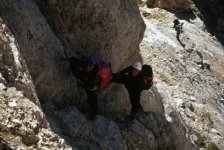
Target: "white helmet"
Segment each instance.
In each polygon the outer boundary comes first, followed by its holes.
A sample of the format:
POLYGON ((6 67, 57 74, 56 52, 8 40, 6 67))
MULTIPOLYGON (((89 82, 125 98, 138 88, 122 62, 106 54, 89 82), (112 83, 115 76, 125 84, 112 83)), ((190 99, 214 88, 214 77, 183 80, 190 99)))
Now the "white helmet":
POLYGON ((140 62, 136 62, 130 66, 132 66, 132 67, 140 71, 141 71, 142 67, 142 64, 140 62))

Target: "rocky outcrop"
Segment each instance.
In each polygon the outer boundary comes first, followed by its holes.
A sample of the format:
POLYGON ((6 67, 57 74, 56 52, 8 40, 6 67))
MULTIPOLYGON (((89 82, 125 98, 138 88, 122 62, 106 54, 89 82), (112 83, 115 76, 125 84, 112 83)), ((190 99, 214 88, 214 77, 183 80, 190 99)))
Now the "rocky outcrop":
POLYGON ((46 119, 43 114, 42 110, 35 104, 29 99, 24 96, 22 91, 18 91, 15 87, 5 87, 1 82, 0 89, 0 105, 0 110, 1 114, 0 119, 1 120, 0 127, 0 149, 20 149, 24 150, 29 149, 47 149, 50 147, 56 149, 64 149, 69 148, 65 143, 65 141, 57 135, 50 129, 46 119))
POLYGON ((192 5, 193 3, 189 0, 147 0, 146 3, 147 7, 152 8, 156 8, 154 7, 160 8, 172 10, 188 11, 191 11, 192 9, 192 5))
POLYGON ((96 120, 92 122, 88 121, 85 116, 85 113, 80 113, 76 108, 72 107, 66 108, 57 111, 49 104, 44 106, 44 109, 46 109, 46 113, 51 124, 55 131, 57 131, 59 135, 63 135, 68 138, 65 138, 66 142, 74 148, 81 149, 116 149, 120 150, 139 149, 147 150, 150 149, 154 150, 159 149, 194 149, 195 147, 185 135, 186 131, 182 124, 177 112, 173 112, 173 117, 176 119, 169 122, 165 117, 163 113, 155 113, 151 112, 145 113, 142 112, 138 113, 136 119, 132 120, 128 120, 121 117, 120 119, 114 120, 98 115, 96 120), (180 139, 174 142, 172 139, 176 139, 180 139))
MULTIPOLYGON (((66 64, 63 65, 63 68, 57 65, 53 62, 52 57, 57 54, 63 55, 63 49, 61 44, 57 37, 53 33, 50 28, 45 19, 40 12, 37 6, 31 1, 24 0, 20 1, 16 1, 12 0, 8 1, 2 0, 0 3, 0 13, 2 18, 5 23, 9 28, 17 41, 20 48, 21 53, 27 64, 27 66, 34 82, 35 87, 39 98, 42 102, 52 100, 59 103, 65 95, 61 94, 72 88, 74 89, 76 83, 71 81, 72 79, 68 80, 69 77, 61 76, 63 72, 68 76, 70 76, 65 72, 66 68, 66 64), (61 88, 63 84, 64 88, 61 88)), ((76 94, 73 93, 74 99, 76 94)), ((68 69, 68 63, 67 66, 68 69)))
POLYGON ((1 18, 0 23, 0 57, 1 55, 0 64, 1 69, 0 76, 0 113, 0 149, 20 149, 24 150, 29 149, 46 149, 49 147, 53 147, 57 149, 62 149, 69 148, 65 143, 60 137, 50 130, 49 125, 40 107, 39 101, 36 95, 35 89, 30 75, 27 69, 25 61, 24 61, 20 52, 20 48, 15 38, 10 31, 6 24, 5 24, 1 18))
POLYGON ((201 0, 192 0, 192 1, 198 9, 200 11, 198 12, 200 17, 204 20, 205 24, 212 33, 213 34, 223 43, 224 43, 224 33, 223 28, 224 30, 224 23, 223 25, 224 19, 224 5, 223 1, 219 0, 209 0, 205 2, 201 0))
POLYGON ((49 24, 64 44, 65 51, 70 55, 76 55, 77 52, 83 55, 89 54, 94 52, 98 53, 100 57, 112 62, 112 67, 115 72, 122 68, 124 66, 128 65, 133 62, 134 59, 140 59, 138 54, 139 46, 138 46, 142 38, 144 31, 145 26, 141 17, 135 0, 126 0, 122 1, 118 0, 100 1, 101 0, 83 1, 68 1, 70 0, 63 1, 39 0, 35 0, 38 5, 46 18, 49 24))
POLYGON ((39 106, 40 106, 40 104, 38 100, 32 80, 32 79, 27 69, 26 63, 25 62, 22 58, 21 54, 20 53, 20 48, 15 38, 11 33, 9 29, 0 17, 0 68, 1 72, 0 73, 0 82, 6 86, 9 87, 15 87, 19 90, 24 91, 24 95, 32 101, 39 106))
MULTIPOLYGON (((185 20, 179 20, 184 23, 183 27, 183 31, 180 37, 180 41, 186 45, 183 47, 176 38, 176 33, 173 28, 173 21, 176 17, 173 14, 161 9, 153 9, 141 8, 146 17, 145 22, 147 27, 144 38, 140 47, 144 62, 152 65, 155 72, 155 85, 161 95, 168 121, 169 120, 175 120, 176 117, 180 116, 183 124, 179 126, 185 126, 187 135, 191 138, 198 148, 213 149, 224 149, 224 143, 222 141, 224 135, 224 131, 222 127, 224 123, 223 112, 224 104, 223 106, 224 72, 220 69, 224 67, 223 59, 224 55, 223 46, 216 41, 218 40, 206 31, 203 24, 199 18, 194 19, 189 22, 185 20)), ((180 144, 181 142, 177 138, 176 142, 180 144)))
POLYGON ((69 71, 69 64, 63 63, 55 64, 52 59, 53 56, 58 55, 63 56, 65 51, 70 56, 76 56, 78 52, 81 55, 88 55, 94 52, 98 53, 100 57, 112 62, 112 66, 114 73, 135 60, 140 58, 137 52, 139 48, 139 44, 142 38, 144 30, 144 24, 138 10, 137 3, 134 1, 114 1, 101 3, 101 1, 82 2, 78 1, 45 1, 37 0, 35 1, 39 6, 44 15, 43 16, 33 1, 21 0, 23 1, 6 1, 4 0, 0 2, 1 11, 0 12, 2 17, 10 28, 18 41, 21 48, 21 51, 26 61, 32 77, 39 97, 41 101, 52 101, 59 106, 71 104, 81 107, 85 107, 85 97, 80 95, 80 90, 77 90, 77 83, 69 71), (82 98, 83 103, 79 103, 82 98))
MULTIPOLYGON (((206 1, 200 0, 139 0, 139 4, 142 6, 147 5, 148 8, 161 8, 170 10, 183 11, 188 11, 188 12, 192 11, 205 22, 206 27, 210 30, 211 33, 217 37, 220 41, 220 42, 224 43, 224 30, 223 32, 224 26, 224 15, 223 17, 224 11, 224 5, 223 1, 219 0, 209 0, 205 2, 206 1)), ((183 14, 178 14, 176 15, 183 16, 183 14)))
MULTIPOLYGON (((127 92, 123 85, 111 84, 104 88, 99 95, 99 109, 96 121, 89 121, 86 117, 88 109, 86 102, 85 93, 82 87, 77 87, 77 82, 69 71, 69 65, 65 63, 54 64, 52 57, 56 55, 65 55, 65 51, 69 56, 87 55, 96 51, 100 57, 108 59, 111 63, 115 72, 122 68, 139 57, 138 53, 139 43, 143 35, 144 25, 135 1, 103 1, 93 0, 89 1, 25 0, 0 0, 0 10, 1 23, 0 30, 0 62, 1 71, 0 82, 0 149, 119 149, 123 150, 135 149, 150 150, 165 149, 189 150, 204 149, 224 149, 223 139, 224 135, 223 126, 224 95, 223 48, 216 38, 211 36, 204 27, 204 23, 194 14, 185 14, 181 15, 180 21, 184 23, 183 31, 178 42, 173 27, 173 21, 178 15, 159 8, 149 9, 145 7, 141 8, 146 28, 143 40, 140 44, 140 53, 143 63, 152 65, 154 73, 154 84, 150 90, 142 92, 141 101, 144 111, 139 110, 135 119, 131 120, 124 116, 130 112, 130 104, 127 92), (67 107, 60 108, 51 103, 60 104, 67 104, 67 107), (34 86, 37 91, 39 99, 37 98, 34 86), (38 104, 41 99, 41 106, 38 104)), ((164 1, 163 6, 167 6, 170 1, 164 1)), ((177 1, 172 1, 171 6, 177 1)))

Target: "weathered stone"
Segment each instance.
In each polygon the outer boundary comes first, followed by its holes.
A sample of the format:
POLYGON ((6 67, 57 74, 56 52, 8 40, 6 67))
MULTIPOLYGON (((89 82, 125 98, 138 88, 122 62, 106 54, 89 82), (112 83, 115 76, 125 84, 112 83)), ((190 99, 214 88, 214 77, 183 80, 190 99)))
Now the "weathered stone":
MULTIPOLYGON (((207 32, 201 30, 201 26, 196 26, 199 24, 192 24, 188 22, 184 22, 184 26, 187 27, 182 35, 181 41, 186 44, 187 48, 183 49, 175 36, 175 31, 171 28, 173 25, 172 21, 175 17, 167 11, 159 9, 148 9, 144 8, 143 11, 147 11, 150 15, 146 17, 145 21, 146 25, 146 30, 143 41, 140 45, 141 54, 143 58, 144 63, 152 65, 156 73, 154 77, 156 80, 155 86, 162 97, 166 119, 170 124, 169 128, 175 131, 171 133, 167 132, 164 133, 168 139, 168 140, 161 141, 162 145, 169 144, 169 138, 174 137, 182 137, 180 138, 175 138, 175 144, 177 149, 180 148, 193 149, 202 148, 209 149, 209 144, 214 145, 220 149, 224 148, 223 142, 218 142, 223 138, 224 132, 221 126, 223 126, 223 115, 218 115, 214 112, 219 112, 223 113, 223 104, 220 105, 223 93, 223 81, 224 72, 219 70, 224 66, 223 60, 224 52, 221 44, 207 32), (210 64, 210 69, 206 69, 206 63, 210 64), (216 135, 216 130, 221 134, 220 137, 216 135), (188 139, 192 137, 192 143, 189 143, 188 139), (212 61, 217 63, 212 65, 212 61), (197 67, 198 63, 202 67, 197 67), (172 61, 167 62, 167 60, 176 60, 172 61), (220 79, 216 79, 218 75, 220 79), (178 130, 182 132, 174 132, 178 130), (188 136, 183 136, 184 133, 188 136), (177 120, 184 120, 180 122, 177 120)), ((156 127, 151 124, 150 129, 155 129, 156 127)))
MULTIPOLYGON (((40 108, 40 104, 35 92, 35 89, 31 77, 24 61, 20 53, 20 49, 16 40, 5 23, 0 18, 0 52, 2 56, 0 63, 1 70, 0 74, 2 78, 1 84, 0 97, 0 136, 0 149, 19 149, 23 150, 35 148, 36 149, 41 148, 37 146, 43 144, 42 138, 37 135, 41 133, 41 128, 45 127, 50 131, 49 126, 46 125, 46 119, 43 114, 40 108)), ((64 143, 57 141, 53 142, 49 145, 56 147, 60 144, 60 145, 64 143)), ((51 135, 55 137, 55 135, 51 130, 51 135)), ((43 136, 47 139, 51 139, 51 137, 43 136)))
POLYGON ((34 2, 24 0, 19 2, 17 1, 7 1, 3 0, 1 3, 1 15, 8 25, 17 39, 21 49, 21 52, 26 61, 40 100, 45 101, 52 100, 59 107, 72 104, 77 105, 80 109, 84 104, 80 104, 79 99, 85 99, 80 91, 77 87, 76 81, 72 75, 67 73, 69 68, 68 63, 61 63, 55 64, 52 59, 55 55, 59 55, 63 56, 65 51, 70 56, 76 56, 78 52, 82 55, 88 55, 95 52, 102 58, 112 63, 112 68, 114 72, 121 70, 124 67, 135 61, 136 59, 141 60, 141 59, 138 53, 139 48, 139 44, 142 39, 145 26, 138 9, 137 2, 134 0, 118 1, 120 0, 103 1, 105 2, 95 0, 91 1, 49 1, 37 0, 35 1, 44 15, 44 17, 37 7, 34 2), (6 13, 9 10, 11 14, 6 13), (30 23, 26 23, 28 19, 30 23), (14 27, 15 23, 18 26, 14 27), (51 28, 53 29, 54 33, 52 32, 51 28), (66 102, 64 99, 66 96, 66 102))
POLYGON ((191 57, 193 61, 197 63, 197 64, 201 64, 202 66, 203 62, 203 58, 201 53, 193 50, 194 51, 190 52, 189 57, 191 57))
MULTIPOLYGON (((49 26, 37 7, 34 2, 25 0, 21 1, 8 1, 2 0, 0 3, 0 13, 2 18, 9 28, 12 33, 16 39, 16 41, 11 41, 15 43, 18 42, 18 44, 15 44, 15 50, 19 51, 25 60, 30 73, 34 82, 35 88, 37 90, 38 96, 41 100, 46 101, 54 99, 54 101, 59 102, 61 96, 57 95, 64 92, 60 91, 66 89, 60 89, 61 85, 67 85, 70 90, 69 86, 74 86, 75 82, 69 82, 72 84, 68 84, 68 81, 66 77, 62 81, 61 71, 59 75, 59 70, 66 70, 66 64, 64 64, 64 69, 60 68, 60 64, 58 67, 61 69, 57 69, 57 66, 53 61, 52 57, 57 54, 62 54, 63 50, 62 46, 57 38, 52 32, 49 26), (32 38, 29 37, 32 35, 32 38)), ((27 78, 23 77, 26 82, 27 78)), ((31 92, 28 94, 35 93, 36 92, 31 92)), ((68 63, 67 66, 68 69, 68 63)))
POLYGON ((147 0, 147 6, 150 8, 154 8, 156 7, 165 9, 169 9, 173 10, 173 9, 177 10, 186 11, 191 11, 192 7, 192 2, 189 0, 147 0))
POLYGON ((22 137, 22 141, 25 145, 30 146, 36 144, 38 141, 38 139, 36 135, 33 131, 29 131, 25 133, 22 137))
POLYGON ((75 55, 80 52, 82 55, 86 55, 90 54, 94 52, 98 53, 100 57, 105 59, 112 63, 112 67, 114 71, 120 70, 123 66, 128 65, 133 62, 134 59, 140 59, 138 54, 139 46, 138 46, 142 38, 145 26, 140 15, 137 5, 137 2, 134 0, 126 0, 122 1, 116 0, 99 1, 101 0, 83 1, 71 1, 67 0, 63 1, 59 1, 54 5, 49 5, 49 1, 39 0, 35 0, 38 5, 46 18, 49 24, 54 30, 55 32, 63 42, 65 50, 69 55, 75 55))
POLYGON ((147 91, 143 91, 141 95, 141 104, 143 108, 144 111, 147 112, 153 112, 161 114, 164 113, 164 107, 162 102, 162 98, 158 93, 157 89, 153 87, 151 87, 151 89, 147 91))
POLYGON ((123 131, 122 132, 123 137, 126 139, 127 149, 139 149, 146 150, 150 149, 151 150, 155 150, 159 148, 159 143, 156 142, 155 136, 152 131, 149 130, 143 125, 137 121, 133 121, 128 123, 126 131, 125 130, 123 131))
MULTIPOLYGON (((135 1, 112 1, 101 1, 97 0, 81 1, 36 0, 44 15, 42 15, 33 1, 23 0, 19 1, 11 0, 0 0, 0 11, 1 22, 0 31, 0 121, 0 149, 80 149, 116 149, 120 150, 135 149, 175 149, 179 150, 214 149, 224 149, 223 139, 224 135, 223 126, 224 119, 223 92, 224 87, 223 82, 224 77, 223 46, 204 29, 202 21, 195 16, 182 15, 189 21, 181 20, 184 24, 184 31, 179 39, 187 45, 184 49, 176 39, 172 21, 179 16, 162 9, 151 9, 144 7, 146 29, 143 41, 140 46, 143 63, 152 65, 154 73, 154 84, 150 90, 142 93, 141 103, 145 112, 139 111, 134 120, 123 117, 130 112, 130 104, 127 91, 123 85, 109 85, 99 96, 99 109, 96 120, 90 121, 86 118, 88 107, 85 98, 85 92, 76 86, 76 82, 73 77, 66 72, 66 68, 59 68, 69 66, 63 63, 57 65, 49 61, 54 55, 64 55, 63 48, 71 55, 75 55, 74 48, 82 54, 89 54, 95 51, 102 57, 110 60, 116 72, 134 61, 133 55, 138 53, 137 49, 144 29, 135 1), (83 113, 73 106, 58 109, 50 102, 41 105, 44 107, 40 109, 32 81, 29 72, 30 72, 42 102, 49 100, 75 105, 79 108, 86 107, 83 113), (210 64, 210 69, 203 68, 206 64, 210 64), (102 48, 110 49, 108 55, 102 48), (51 24, 49 28, 45 18, 51 24), (29 70, 25 67, 27 62, 29 70), (200 69, 196 64, 202 65, 200 69), (117 53, 121 56, 113 56, 117 53), (26 61, 22 59, 22 54, 26 61), (57 35, 53 34, 52 29, 57 35), (43 4, 47 4, 44 8, 43 4)), ((163 6, 167 5, 170 1, 164 1, 163 6)))
MULTIPOLYGON (((7 89, 3 87, 6 86, 10 86, 15 87, 19 90, 22 90, 27 97, 34 102, 39 105, 39 102, 36 95, 34 85, 33 85, 31 77, 27 69, 27 67, 24 60, 20 53, 20 48, 18 45, 17 41, 8 28, 4 21, 0 18, 0 54, 3 58, 0 62, 1 71, 0 76, 4 79, 1 82, 5 84, 2 88, 2 90, 6 90, 7 89)), ((9 104, 14 106, 15 103, 11 103, 9 104)), ((1 4, 2 0, 0 3, 1 4)))

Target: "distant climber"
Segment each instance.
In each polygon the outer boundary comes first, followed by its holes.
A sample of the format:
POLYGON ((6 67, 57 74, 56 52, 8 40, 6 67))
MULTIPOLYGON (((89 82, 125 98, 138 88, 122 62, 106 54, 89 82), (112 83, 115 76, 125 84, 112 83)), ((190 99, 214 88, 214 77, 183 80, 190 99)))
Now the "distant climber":
POLYGON ((98 62, 98 59, 96 54, 94 54, 90 56, 89 55, 88 59, 80 59, 73 57, 56 57, 53 59, 57 62, 58 61, 69 61, 69 62, 71 66, 71 70, 74 76, 79 79, 83 82, 83 86, 86 90, 88 100, 90 107, 90 113, 88 117, 88 119, 93 120, 95 120, 97 113, 98 108, 97 107, 97 94, 98 90, 107 84, 112 78, 112 73, 109 67, 111 67, 105 62, 104 61, 104 66, 102 66, 103 63, 98 62), (104 77, 105 74, 108 77, 104 77))
POLYGON ((180 35, 180 34, 182 31, 182 27, 184 23, 180 23, 180 22, 177 18, 176 20, 175 18, 174 23, 173 29, 174 27, 178 35, 180 35))
POLYGON ((141 74, 142 64, 139 62, 135 62, 135 63, 119 72, 113 74, 113 78, 111 81, 111 82, 124 84, 128 91, 131 105, 131 112, 129 116, 127 116, 131 119, 132 119, 136 116, 135 115, 139 109, 142 109, 140 102, 140 98, 141 92, 143 89, 142 87, 143 83, 143 77, 141 74))
POLYGON ((176 37, 180 44, 184 47, 185 47, 185 43, 184 45, 180 40, 180 33, 182 33, 183 32, 182 27, 183 29, 183 24, 185 23, 179 23, 181 22, 177 19, 176 19, 173 21, 174 25, 173 27, 176 31, 176 37))

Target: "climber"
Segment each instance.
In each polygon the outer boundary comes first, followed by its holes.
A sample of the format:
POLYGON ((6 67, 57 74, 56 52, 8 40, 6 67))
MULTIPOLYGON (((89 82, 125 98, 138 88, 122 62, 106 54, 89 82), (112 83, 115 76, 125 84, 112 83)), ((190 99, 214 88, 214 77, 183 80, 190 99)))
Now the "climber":
POLYGON ((183 32, 182 29, 182 27, 184 23, 180 23, 178 19, 176 19, 172 22, 174 23, 173 29, 174 27, 176 31, 176 37, 180 44, 184 47, 186 46, 180 41, 180 33, 183 32))
POLYGON ((91 120, 95 120, 97 113, 97 96, 98 86, 100 83, 100 77, 98 74, 99 69, 97 65, 97 56, 98 55, 94 54, 90 56, 89 56, 87 60, 82 60, 77 58, 71 57, 54 57, 54 59, 56 62, 61 61, 67 61, 69 62, 71 66, 71 70, 74 76, 79 79, 83 82, 83 86, 86 90, 88 100, 90 107, 90 112, 88 116, 88 119, 91 120))
POLYGON ((88 58, 88 59, 85 71, 83 78, 84 87, 85 87, 89 104, 90 106, 90 113, 88 117, 91 120, 95 120, 97 113, 97 106, 98 108, 97 99, 97 94, 98 86, 100 83, 100 76, 98 74, 99 69, 97 65, 97 56, 95 55, 93 55, 88 58))
POLYGON ((135 117, 135 115, 139 109, 143 109, 142 108, 140 104, 140 97, 142 89, 143 78, 141 74, 142 64, 139 62, 135 62, 135 63, 119 72, 113 74, 113 78, 111 81, 111 82, 124 84, 128 91, 131 105, 131 112, 129 116, 127 116, 131 119, 134 119, 135 117))
POLYGON ((179 35, 182 31, 182 27, 184 23, 180 23, 178 19, 176 19, 174 20, 174 24, 173 29, 174 27, 177 32, 179 35))

